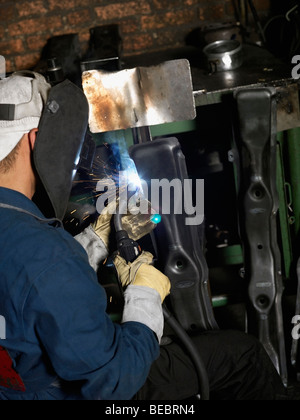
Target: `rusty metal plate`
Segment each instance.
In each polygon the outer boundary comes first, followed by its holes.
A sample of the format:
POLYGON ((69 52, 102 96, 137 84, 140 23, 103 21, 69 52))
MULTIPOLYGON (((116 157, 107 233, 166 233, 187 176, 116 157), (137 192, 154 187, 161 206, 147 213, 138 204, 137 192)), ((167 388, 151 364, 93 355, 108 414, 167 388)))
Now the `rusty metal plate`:
POLYGON ((277 94, 277 131, 279 132, 284 131, 298 127, 300 127, 300 119, 299 96, 299 88, 297 83, 290 85, 276 88, 277 94))
POLYGON ((89 103, 90 109, 89 125, 92 133, 99 133, 124 129, 150 126, 179 121, 192 120, 196 118, 196 111, 190 65, 188 59, 168 61, 154 67, 140 67, 114 72, 106 72, 102 70, 95 70, 84 72, 82 78, 83 88, 89 103))

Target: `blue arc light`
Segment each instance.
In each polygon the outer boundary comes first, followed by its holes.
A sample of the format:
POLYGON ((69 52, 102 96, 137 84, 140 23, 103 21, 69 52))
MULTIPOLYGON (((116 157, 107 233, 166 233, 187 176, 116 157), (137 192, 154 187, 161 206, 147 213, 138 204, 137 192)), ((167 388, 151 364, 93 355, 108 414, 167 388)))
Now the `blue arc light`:
POLYGON ((158 224, 160 223, 162 219, 161 215, 157 214, 153 214, 155 215, 152 215, 151 220, 154 224, 158 224))

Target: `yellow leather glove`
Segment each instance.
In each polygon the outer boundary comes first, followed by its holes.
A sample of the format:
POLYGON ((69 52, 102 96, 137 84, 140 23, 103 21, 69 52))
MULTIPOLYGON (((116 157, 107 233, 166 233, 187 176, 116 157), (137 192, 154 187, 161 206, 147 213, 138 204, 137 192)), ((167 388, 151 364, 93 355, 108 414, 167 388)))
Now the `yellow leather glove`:
POLYGON ((149 287, 155 290, 160 294, 162 303, 170 293, 171 286, 170 281, 167 277, 153 266, 152 267, 153 258, 152 254, 148 252, 144 252, 132 263, 128 263, 121 257, 119 255, 115 257, 114 262, 118 275, 123 287, 127 287, 129 285, 149 287))
POLYGON ((116 205, 114 201, 107 206, 99 216, 98 218, 91 226, 94 231, 104 244, 107 250, 109 249, 109 239, 111 232, 111 221, 115 211, 116 205))
MULTIPOLYGON (((129 210, 128 214, 123 216, 122 221, 124 230, 127 232, 130 238, 136 241, 140 239, 150 233, 156 226, 151 220, 151 206, 149 202, 145 200, 146 205, 149 207, 149 214, 131 214, 129 210)), ((112 201, 103 211, 96 221, 91 226, 94 231, 97 235, 103 242, 107 249, 108 249, 110 233, 111 233, 111 220, 115 213, 116 209, 117 202, 112 201)))

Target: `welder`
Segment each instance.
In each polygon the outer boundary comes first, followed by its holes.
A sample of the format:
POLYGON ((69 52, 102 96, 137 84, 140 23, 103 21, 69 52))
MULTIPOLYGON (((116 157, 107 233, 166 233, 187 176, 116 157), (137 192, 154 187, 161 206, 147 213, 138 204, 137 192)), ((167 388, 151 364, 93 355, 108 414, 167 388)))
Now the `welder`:
MULTIPOLYGON (((0 81, 0 313, 6 320, 6 338, 0 340, 0 400, 96 400, 157 399, 164 400, 189 398, 199 393, 198 379, 192 362, 176 338, 168 345, 160 346, 164 328, 162 303, 170 292, 170 281, 152 265, 152 255, 145 252, 132 264, 128 264, 119 256, 114 260, 120 279, 126 286, 123 318, 121 324, 113 323, 106 311, 107 298, 95 272, 97 265, 108 255, 111 214, 105 210, 95 222, 75 238, 65 231, 61 222, 69 199, 72 183, 88 122, 88 105, 83 92, 67 80, 51 88, 40 74, 31 72, 17 73, 0 81), (1 366, 4 351, 18 380, 18 388, 1 366)), ((259 342, 253 338, 238 332, 215 331, 201 334, 193 338, 207 367, 212 397, 224 399, 274 399, 283 392, 280 378, 259 342)))

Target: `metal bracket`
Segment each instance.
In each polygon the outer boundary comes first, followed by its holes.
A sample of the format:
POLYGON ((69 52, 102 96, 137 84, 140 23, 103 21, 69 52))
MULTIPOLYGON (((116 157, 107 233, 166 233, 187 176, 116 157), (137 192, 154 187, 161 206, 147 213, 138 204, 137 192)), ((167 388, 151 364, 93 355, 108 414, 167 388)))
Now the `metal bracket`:
POLYGON ((300 126, 300 116, 299 93, 299 87, 297 83, 289 85, 276 88, 277 112, 277 131, 280 132, 288 130, 300 126))
POLYGON ((274 88, 242 89, 235 95, 238 110, 239 130, 238 148, 240 155, 241 168, 240 179, 240 221, 241 235, 244 247, 246 276, 248 282, 249 310, 249 332, 258 336, 282 378, 283 382, 287 384, 287 371, 283 323, 282 304, 283 284, 281 268, 281 256, 277 239, 277 219, 279 204, 276 181, 277 144, 276 131, 276 92, 274 88))
MULTIPOLYGON (((155 230, 154 233, 158 250, 158 262, 162 270, 170 279, 172 286, 170 298, 173 311, 178 321, 186 331, 219 329, 214 316, 211 299, 209 292, 209 280, 208 269, 200 237, 200 226, 191 226, 186 224, 186 212, 178 213, 172 212, 163 215, 160 208, 158 212, 162 214, 162 220, 155 230)), ((134 161, 141 177, 149 183, 153 180, 159 180, 163 179, 168 181, 177 180, 183 181, 188 178, 186 163, 179 141, 175 138, 165 138, 133 146, 130 150, 130 156, 134 161)), ((175 194, 170 194, 170 202, 175 209, 176 199, 175 194)))

